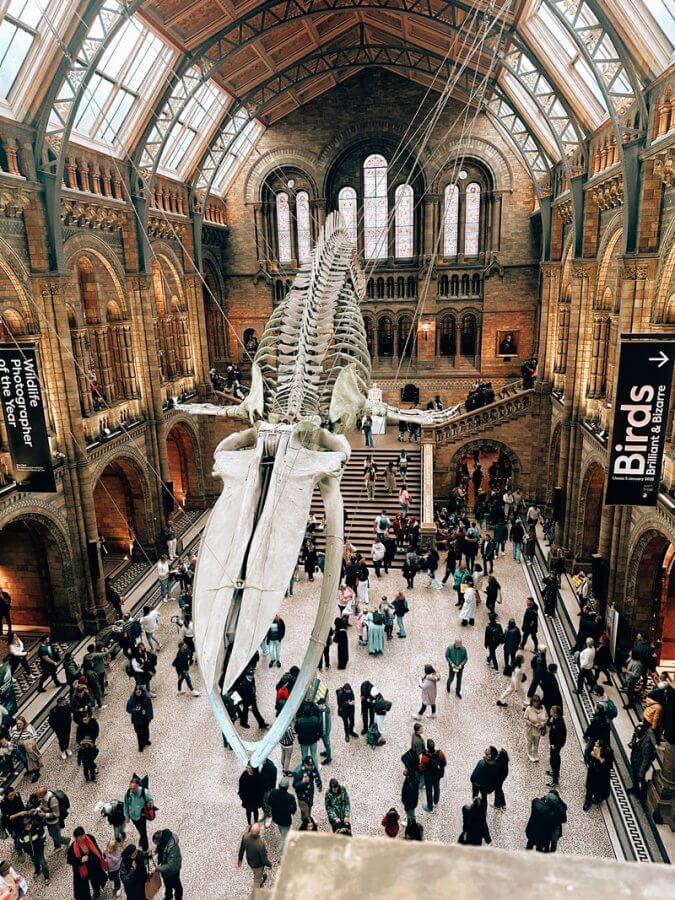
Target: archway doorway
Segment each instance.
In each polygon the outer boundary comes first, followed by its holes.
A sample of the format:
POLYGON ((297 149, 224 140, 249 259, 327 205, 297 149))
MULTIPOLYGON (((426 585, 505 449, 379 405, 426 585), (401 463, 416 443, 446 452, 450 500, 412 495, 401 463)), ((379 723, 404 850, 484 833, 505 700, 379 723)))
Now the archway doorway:
POLYGON ((581 559, 589 561, 598 550, 605 479, 605 474, 603 468, 596 464, 587 472, 584 483, 585 490, 582 495, 583 509, 583 515, 581 539, 581 559))
POLYGON ((49 631, 55 605, 54 591, 64 591, 62 551, 48 529, 33 521, 15 520, 0 530, 0 587, 12 596, 11 614, 12 624, 17 631, 45 633, 49 631))
POLYGON ((105 569, 109 569, 109 562, 124 557, 131 558, 134 554, 144 556, 142 547, 151 545, 151 536, 148 532, 146 521, 146 504, 149 500, 146 495, 146 485, 136 468, 132 463, 125 459, 118 458, 107 465, 97 480, 94 490, 94 498, 98 529, 105 569))
POLYGON ((659 664, 669 668, 675 668, 675 548, 667 536, 657 531, 647 533, 644 543, 635 550, 638 557, 635 580, 632 627, 634 633, 640 632, 649 638, 654 647, 659 664))
POLYGON ((190 507, 190 501, 197 497, 199 490, 196 447, 193 435, 186 425, 178 423, 171 428, 167 436, 167 451, 174 501, 174 505, 178 507, 190 507))

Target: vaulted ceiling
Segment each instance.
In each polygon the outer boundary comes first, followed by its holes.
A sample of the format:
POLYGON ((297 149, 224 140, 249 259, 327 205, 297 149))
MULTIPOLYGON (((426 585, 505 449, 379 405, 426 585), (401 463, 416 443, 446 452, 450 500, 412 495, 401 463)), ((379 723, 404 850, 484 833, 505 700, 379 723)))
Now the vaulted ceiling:
MULTIPOLYGON (((493 61, 494 43, 502 30, 505 38, 526 0, 459 2, 400 0, 309 0, 257 3, 252 0, 187 0, 151 0, 142 7, 142 15, 154 27, 189 54, 196 57, 221 35, 224 42, 236 41, 240 46, 229 54, 219 71, 218 80, 235 98, 248 95, 296 62, 338 49, 353 49, 361 46, 411 50, 417 63, 425 53, 434 62, 425 67, 396 60, 396 71, 430 87, 442 60, 456 65, 469 55, 471 69, 495 78, 499 69, 493 61), (485 14, 489 14, 491 25, 486 35, 485 14), (247 15, 249 20, 237 27, 247 15)), ((362 69, 358 55, 351 54, 330 66, 330 70, 307 76, 265 104, 264 121, 271 124, 362 69)), ((459 99, 467 100, 466 89, 459 84, 453 91, 459 99)), ((379 62, 385 68, 392 68, 393 64, 384 53, 379 62)))

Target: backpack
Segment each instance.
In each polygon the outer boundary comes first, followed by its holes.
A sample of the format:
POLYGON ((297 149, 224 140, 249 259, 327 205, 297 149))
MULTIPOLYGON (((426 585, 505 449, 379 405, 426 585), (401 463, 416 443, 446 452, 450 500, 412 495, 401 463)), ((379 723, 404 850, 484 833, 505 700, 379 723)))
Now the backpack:
POLYGON ((373 624, 380 625, 385 625, 386 618, 384 614, 378 611, 373 614, 373 624))
POLYGON ((378 527, 381 531, 385 531, 387 528, 388 524, 388 520, 386 517, 380 516, 378 519, 378 527))
POLYGON ((61 790, 53 790, 52 793, 57 799, 59 807, 59 824, 62 829, 69 814, 70 806, 70 802, 66 793, 61 790))
POLYGON ((606 698, 606 700, 600 705, 604 705, 605 716, 608 721, 612 721, 618 715, 618 711, 616 706, 614 702, 610 698, 606 698))
POLYGON ((377 725, 373 723, 369 728, 367 732, 367 744, 374 749, 380 741, 381 735, 377 725))
POLYGON ((429 775, 431 779, 435 780, 435 779, 444 777, 445 765, 436 751, 435 753, 430 756, 424 768, 424 774, 429 775))

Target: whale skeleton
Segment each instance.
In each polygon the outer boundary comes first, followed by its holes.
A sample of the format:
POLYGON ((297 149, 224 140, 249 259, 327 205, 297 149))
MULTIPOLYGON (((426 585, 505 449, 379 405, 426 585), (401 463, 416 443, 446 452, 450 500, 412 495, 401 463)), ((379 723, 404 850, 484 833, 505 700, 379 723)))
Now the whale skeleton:
POLYGON ((339 585, 344 536, 344 523, 340 481, 351 451, 344 433, 355 429, 357 418, 369 414, 426 425, 443 425, 457 414, 458 407, 441 411, 404 410, 367 398, 371 377, 371 363, 360 305, 365 295, 365 276, 339 213, 328 215, 309 262, 301 267, 289 292, 270 317, 252 363, 251 391, 239 405, 179 404, 177 408, 192 414, 224 416, 248 421, 250 427, 225 438, 215 449, 213 474, 222 480, 222 491, 208 519, 201 542, 193 592, 193 614, 197 655, 207 693, 220 729, 242 764, 261 765, 291 724, 313 678, 330 629, 339 585), (249 664, 280 608, 303 543, 313 492, 318 486, 325 510, 325 565, 316 617, 298 677, 283 710, 260 741, 242 741, 227 711, 222 695, 231 691, 249 664))

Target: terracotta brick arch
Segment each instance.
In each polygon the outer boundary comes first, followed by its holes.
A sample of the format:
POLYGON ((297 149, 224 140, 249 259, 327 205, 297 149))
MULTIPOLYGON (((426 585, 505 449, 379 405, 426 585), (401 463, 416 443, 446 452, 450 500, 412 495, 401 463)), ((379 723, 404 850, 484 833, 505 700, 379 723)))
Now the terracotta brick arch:
POLYGON ((104 537, 107 550, 111 555, 124 556, 131 553, 142 558, 151 557, 156 530, 153 526, 152 497, 148 480, 137 460, 130 454, 120 453, 100 466, 94 488, 94 498, 99 534, 104 537))
POLYGON ((77 605, 71 548, 65 525, 45 511, 37 511, 16 508, 0 527, 0 585, 12 595, 12 623, 17 628, 43 632, 52 630, 57 636, 64 626, 81 626, 82 612, 77 605))
POLYGON ((624 608, 624 618, 630 625, 632 635, 639 631, 657 643, 657 650, 661 650, 658 656, 671 658, 675 647, 675 579, 673 575, 673 562, 675 554, 671 536, 656 527, 646 527, 634 543, 629 557, 624 608))
POLYGON ((186 421, 172 421, 168 427, 166 437, 168 459, 173 489, 174 502, 176 506, 190 508, 197 500, 203 496, 203 473, 201 456, 198 439, 191 424, 186 421))
POLYGON ((514 450, 506 444, 498 440, 488 438, 481 440, 472 440, 460 446, 455 452, 452 458, 450 468, 453 478, 460 457, 472 453, 474 449, 479 449, 485 452, 489 452, 504 453, 510 460, 513 472, 513 477, 514 487, 518 487, 518 477, 522 471, 522 467, 518 456, 514 450))
POLYGON ((582 560, 590 560, 594 553, 597 553, 600 533, 600 523, 602 511, 605 482, 605 469, 599 462, 595 461, 587 467, 582 483, 579 498, 579 505, 577 521, 577 557, 582 560))

